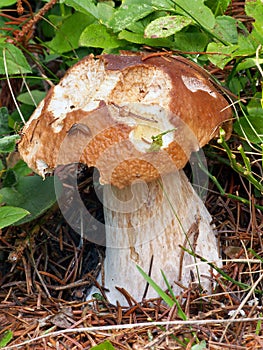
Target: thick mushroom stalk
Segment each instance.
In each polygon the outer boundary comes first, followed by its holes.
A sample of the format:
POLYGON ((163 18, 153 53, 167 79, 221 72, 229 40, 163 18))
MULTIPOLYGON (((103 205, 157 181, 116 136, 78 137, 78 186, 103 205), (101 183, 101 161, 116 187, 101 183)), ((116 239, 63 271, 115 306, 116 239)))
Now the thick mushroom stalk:
MULTIPOLYGON (((185 166, 192 152, 197 151, 217 135, 219 126, 229 129, 231 113, 227 102, 212 83, 207 73, 191 62, 181 57, 157 57, 147 58, 142 54, 126 53, 122 55, 103 55, 96 59, 92 56, 88 56, 70 69, 58 85, 50 90, 49 94, 36 110, 25 127, 19 149, 22 157, 33 170, 44 177, 60 165, 81 163, 98 168, 100 175, 100 183, 104 185, 104 205, 106 240, 105 276, 104 280, 109 300, 114 303, 118 300, 125 304, 124 296, 114 287, 124 288, 139 302, 144 295, 145 283, 136 268, 136 263, 149 273, 158 285, 165 286, 160 271, 162 269, 175 290, 179 291, 177 283, 187 287, 189 283, 201 280, 203 287, 209 288, 210 267, 206 264, 196 265, 196 260, 181 249, 181 245, 201 255, 209 261, 219 261, 218 247, 211 223, 211 217, 181 169, 185 166)), ((78 232, 90 232, 89 221, 84 219, 89 214, 75 202, 72 207, 84 220, 80 226, 65 214, 70 225, 78 232)), ((147 297, 156 296, 155 292, 149 288, 147 297)), ((96 243, 96 231, 91 237, 96 243)), ((102 240, 99 234, 97 243, 102 240)))
POLYGON ((147 188, 138 182, 121 190, 117 188, 108 188, 109 184, 104 190, 104 205, 107 245, 105 265, 104 264, 105 285, 110 291, 107 295, 110 301, 115 304, 117 300, 126 305, 125 297, 114 287, 124 287, 136 301, 141 301, 143 296, 148 298, 157 296, 156 292, 150 287, 146 295, 146 282, 135 267, 139 265, 145 272, 150 274, 151 278, 165 290, 167 287, 160 272, 163 271, 176 294, 181 292, 183 287, 188 288, 190 282, 211 292, 211 272, 208 264, 200 264, 200 260, 183 251, 182 246, 200 255, 209 261, 220 265, 217 240, 211 223, 212 219, 204 204, 193 188, 184 172, 182 170, 164 176, 159 180, 152 181, 147 188), (130 210, 127 210, 127 202, 130 202, 129 206, 130 210))

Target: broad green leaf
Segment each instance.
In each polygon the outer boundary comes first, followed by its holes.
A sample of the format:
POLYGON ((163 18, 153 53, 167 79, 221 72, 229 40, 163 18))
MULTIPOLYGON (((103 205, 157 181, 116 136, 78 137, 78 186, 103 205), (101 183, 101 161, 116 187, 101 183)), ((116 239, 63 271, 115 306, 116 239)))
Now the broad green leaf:
POLYGON ((113 16, 106 24, 108 26, 115 32, 120 31, 128 27, 132 23, 141 19, 153 12, 154 10, 150 0, 144 0, 143 2, 140 0, 127 0, 122 3, 119 9, 115 12, 113 16))
POLYGON ((0 138, 0 153, 8 153, 14 151, 15 149, 16 141, 21 137, 18 135, 11 135, 7 136, 0 138))
POLYGON ((169 47, 174 43, 168 39, 162 38, 164 39, 151 39, 145 38, 143 34, 138 33, 134 33, 126 30, 124 30, 120 32, 118 36, 119 39, 123 39, 132 43, 138 44, 142 44, 155 47, 169 47))
MULTIPOLYGON (((65 0, 65 4, 74 8, 74 9, 87 15, 91 14, 93 16, 98 19, 98 10, 96 6, 92 1, 88 0, 65 0)), ((76 27, 77 26, 74 26, 74 30, 76 27)))
POLYGON ((216 23, 213 32, 224 41, 229 43, 230 44, 237 44, 238 40, 237 24, 237 20, 235 18, 228 16, 218 16, 216 19, 216 23))
POLYGON ((31 90, 33 91, 23 93, 18 96, 17 99, 20 102, 29 105, 33 106, 37 106, 42 100, 46 95, 46 92, 38 90, 31 90))
MULTIPOLYGON (((23 218, 29 214, 30 214, 28 211, 22 208, 10 206, 2 206, 4 207, 0 207, 0 229, 11 225, 15 223, 23 218)), ((3 339, 3 337, 0 342, 0 344, 2 343, 3 339)), ((9 339, 8 343, 10 341, 9 339)))
POLYGON ((91 348, 91 350, 116 350, 114 346, 108 341, 104 341, 104 342, 91 348))
POLYGON ((95 47, 99 48, 108 49, 120 47, 123 43, 123 41, 119 40, 117 36, 109 30, 102 24, 98 23, 94 23, 85 28, 80 37, 79 44, 79 45, 84 46, 91 47, 95 47))
POLYGON ((247 138, 250 142, 257 143, 262 143, 263 141, 263 111, 261 108, 261 115, 256 116, 240 117, 238 121, 234 123, 234 130, 241 136, 247 138))
POLYGON ((181 16, 166 16, 164 17, 160 17, 153 21, 146 27, 145 32, 145 37, 148 38, 164 38, 174 34, 189 25, 193 22, 189 17, 181 16))
POLYGON ((88 15, 78 12, 76 12, 65 20, 61 26, 56 32, 55 37, 49 42, 47 44, 50 49, 57 53, 62 53, 70 51, 79 47, 79 39, 81 34, 84 29, 94 21, 94 17, 88 14, 88 15), (71 29, 74 28, 74 30, 71 29))
POLYGON ((1 107, 0 110, 0 137, 5 134, 9 133, 10 132, 10 128, 8 124, 8 120, 9 116, 8 109, 5 107, 1 107))
POLYGON ((13 5, 18 1, 16 0, 1 0, 0 4, 0 8, 8 7, 9 6, 13 5))
POLYGON ((26 210, 30 212, 30 215, 23 219, 15 223, 20 224, 33 220, 41 215, 53 205, 56 201, 56 197, 54 187, 54 177, 49 177, 44 180, 38 175, 34 175, 32 176, 27 176, 19 178, 17 184, 12 188, 5 187, 0 190, 0 195, 2 195, 4 202, 9 206, 17 206, 26 210))
POLYGON ((196 28, 189 28, 185 31, 179 32, 175 34, 174 39, 173 48, 183 51, 197 52, 204 51, 208 43, 208 35, 203 32, 196 30, 196 28))
POLYGON ((223 69, 227 63, 233 59, 234 53, 238 48, 238 45, 232 45, 226 46, 220 43, 217 43, 213 42, 208 45, 207 50, 208 56, 210 61, 221 69, 223 69))
POLYGON ((13 45, 8 43, 0 43, 0 74, 4 75, 6 74, 5 69, 4 61, 6 62, 7 70, 8 74, 11 75, 18 74, 31 73, 31 69, 25 57, 20 49, 13 45))
POLYGON ((215 18, 211 10, 204 4, 204 0, 173 0, 174 3, 178 6, 177 11, 177 12, 188 15, 191 18, 198 24, 204 28, 211 30, 214 28, 215 22, 215 18))

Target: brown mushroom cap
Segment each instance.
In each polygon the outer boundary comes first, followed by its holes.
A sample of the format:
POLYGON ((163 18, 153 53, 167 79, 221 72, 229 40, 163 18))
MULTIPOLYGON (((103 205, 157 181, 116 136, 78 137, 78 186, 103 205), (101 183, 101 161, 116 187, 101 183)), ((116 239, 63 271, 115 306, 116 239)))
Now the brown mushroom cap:
POLYGON ((43 176, 60 165, 77 162, 97 167, 100 172, 100 183, 110 183, 120 188, 130 184, 136 180, 152 181, 161 175, 171 172, 171 165, 179 169, 184 167, 192 152, 204 146, 218 133, 219 126, 226 122, 230 122, 232 113, 225 98, 218 92, 215 86, 208 78, 207 73, 190 61, 181 57, 164 57, 160 56, 144 59, 143 54, 126 53, 121 55, 101 55, 96 59, 91 55, 86 57, 70 68, 58 85, 50 89, 49 93, 37 108, 24 128, 19 150, 22 157, 35 172, 43 176), (163 146, 152 149, 152 136, 162 135, 163 146))

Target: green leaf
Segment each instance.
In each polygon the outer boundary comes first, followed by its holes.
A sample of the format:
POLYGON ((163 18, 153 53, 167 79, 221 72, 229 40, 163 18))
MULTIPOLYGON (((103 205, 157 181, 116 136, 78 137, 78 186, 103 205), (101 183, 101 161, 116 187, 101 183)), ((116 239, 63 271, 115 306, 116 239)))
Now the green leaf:
POLYGON ((104 341, 104 342, 91 348, 91 350, 115 350, 115 347, 108 341, 104 341))
POLYGON ((149 284, 159 295, 169 307, 171 307, 175 304, 174 300, 169 297, 162 289, 162 288, 157 285, 151 278, 151 277, 146 274, 142 269, 140 266, 136 265, 137 268, 143 277, 149 284))
POLYGON ((253 32, 254 30, 257 34, 259 42, 259 44, 263 42, 263 4, 261 0, 255 0, 251 1, 246 1, 245 4, 245 8, 246 14, 254 19, 253 25, 254 29, 253 32))
POLYGON ((56 34, 54 38, 49 42, 47 44, 50 49, 57 53, 62 53, 70 51, 79 47, 79 39, 81 34, 85 28, 89 25, 94 22, 94 17, 88 14, 88 15, 78 12, 77 12, 70 16, 71 17, 66 18, 61 27, 56 30, 56 34), (74 28, 74 30, 71 29, 74 28))
POLYGON ((261 99, 262 95, 261 92, 257 92, 249 102, 247 106, 247 109, 249 116, 255 116, 263 118, 263 111, 261 103, 261 99))
POLYGON ((19 49, 15 46, 11 44, 7 43, 0 43, 0 74, 6 75, 5 69, 4 60, 6 61, 7 71, 9 75, 31 73, 31 68, 21 50, 19 49))
POLYGON ((46 92, 38 90, 33 90, 29 92, 21 93, 17 98, 17 100, 22 103, 33 106, 37 106, 42 100, 46 96, 46 92))
MULTIPOLYGON (((10 206, 2 206, 4 207, 0 207, 0 229, 11 225, 15 223, 29 214, 30 213, 26 210, 22 208, 10 206)), ((2 343, 3 339, 2 337, 0 344, 2 343)), ((10 338, 9 342, 11 340, 10 338)))
POLYGON ((123 43, 123 41, 119 40, 117 36, 109 30, 102 24, 98 23, 94 23, 85 28, 85 29, 80 36, 79 45, 84 46, 95 47, 99 48, 108 49, 120 47, 123 43))
POLYGON ((130 42, 137 44, 144 44, 146 45, 156 47, 154 46, 161 47, 169 47, 174 43, 168 39, 149 39, 144 37, 143 32, 142 34, 138 33, 134 33, 126 30, 124 30, 120 32, 118 36, 119 39, 123 39, 130 42))
POLYGON ((231 61, 233 59, 234 53, 238 48, 238 45, 232 45, 226 46, 220 43, 211 42, 207 47, 208 56, 210 61, 221 69, 223 69, 227 63, 231 61), (214 53, 218 53, 219 54, 214 54, 214 53))
POLYGON ((234 123, 234 128, 235 132, 236 132, 243 137, 247 138, 250 142, 257 143, 263 143, 263 121, 262 114, 263 116, 263 111, 261 108, 261 115, 255 116, 242 117, 238 119, 238 121, 234 123))
POLYGON ((237 44, 238 40, 237 24, 237 20, 236 19, 229 16, 219 16, 216 18, 216 22, 214 27, 213 32, 224 41, 229 43, 230 44, 237 44))
POLYGON ((122 2, 122 4, 119 9, 115 12, 113 16, 106 24, 116 32, 120 31, 126 28, 131 24, 143 18, 149 14, 154 10, 150 0, 144 0, 143 2, 140 0, 127 0, 122 2))
POLYGON ((185 31, 179 32, 174 36, 174 42, 173 47, 179 50, 184 51, 194 51, 192 52, 204 51, 208 43, 208 37, 206 33, 196 30, 196 28, 192 27, 191 27, 185 31))
POLYGON ((8 124, 8 120, 9 116, 8 109, 5 107, 1 107, 0 110, 0 136, 6 134, 10 133, 10 129, 8 124))
POLYGON ((177 307, 177 311, 178 317, 179 317, 183 320, 187 320, 188 319, 187 316, 182 309, 181 306, 175 296, 171 287, 171 286, 168 281, 163 271, 161 269, 161 273, 167 287, 177 307))
POLYGON ((240 71, 248 69, 257 65, 257 63, 261 65, 263 64, 263 59, 258 59, 258 60, 255 58, 248 58, 246 59, 245 59, 240 63, 236 66, 236 71, 240 71))
MULTIPOLYGON (((87 15, 91 15, 98 19, 98 10, 96 6, 92 1, 82 0, 65 0, 65 4, 74 8, 74 9, 87 15)), ((74 28, 76 27, 75 25, 74 28)))
POLYGON ((104 23, 108 21, 113 15, 114 14, 114 10, 113 6, 112 6, 107 2, 99 2, 97 5, 98 15, 99 13, 99 18, 100 22, 104 23))
POLYGON ((187 15, 191 18, 198 24, 202 27, 211 30, 214 28, 215 24, 215 18, 211 10, 204 4, 204 0, 174 0, 173 2, 178 6, 177 11, 178 12, 187 15))
POLYGON ((7 332, 6 330, 2 336, 1 335, 0 344, 0 348, 4 347, 12 340, 13 336, 13 332, 11 330, 7 330, 7 332))
POLYGON ((13 5, 18 1, 16 0, 1 0, 0 7, 1 8, 7 7, 13 5))
POLYGON ((41 215, 53 205, 56 201, 56 196, 54 188, 54 177, 49 177, 44 180, 38 175, 34 175, 32 176, 27 176, 19 178, 17 183, 15 187, 11 188, 7 187, 1 189, 0 193, 3 197, 3 201, 10 206, 17 206, 26 210, 30 212, 30 215, 15 224, 19 224, 33 220, 41 215))
POLYGON ((192 21, 189 17, 181 16, 166 16, 164 17, 160 17, 153 21, 146 27, 145 32, 145 37, 148 38, 164 38, 174 34, 192 23, 192 21))
POLYGON ((16 141, 21 137, 18 135, 9 135, 11 136, 7 136, 0 138, 0 153, 8 153, 14 151, 15 149, 16 141))

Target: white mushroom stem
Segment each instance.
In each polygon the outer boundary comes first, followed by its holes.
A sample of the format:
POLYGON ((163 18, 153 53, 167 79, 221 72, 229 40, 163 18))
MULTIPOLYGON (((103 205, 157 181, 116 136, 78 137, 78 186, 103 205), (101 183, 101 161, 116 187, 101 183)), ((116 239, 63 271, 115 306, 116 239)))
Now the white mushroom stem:
MULTIPOLYGON (((110 291, 106 294, 110 302, 115 304, 117 300, 123 305, 127 304, 125 298, 115 287, 121 287, 127 290, 136 301, 141 302, 146 286, 146 282, 136 267, 138 264, 147 274, 151 269, 151 278, 165 290, 166 286, 160 272, 163 270, 175 293, 180 293, 183 289, 173 282, 178 282, 187 288, 190 282, 201 283, 201 287, 211 290, 210 278, 211 270, 208 264, 202 263, 179 247, 182 246, 195 252, 211 262, 219 262, 218 244, 211 223, 212 219, 204 204, 195 191, 183 171, 179 171, 163 177, 159 180, 147 184, 137 183, 124 189, 120 189, 106 185, 104 191, 104 205, 106 232, 106 256, 104 264, 105 278, 105 287, 110 291), (153 258, 152 266, 150 270, 152 256, 153 258)), ((157 297, 156 292, 150 286, 146 298, 157 297)))

